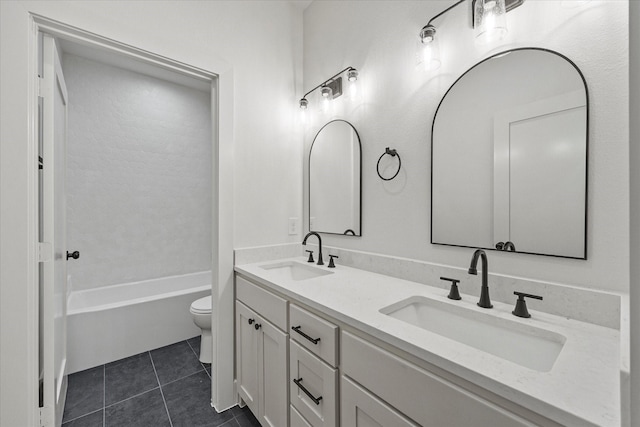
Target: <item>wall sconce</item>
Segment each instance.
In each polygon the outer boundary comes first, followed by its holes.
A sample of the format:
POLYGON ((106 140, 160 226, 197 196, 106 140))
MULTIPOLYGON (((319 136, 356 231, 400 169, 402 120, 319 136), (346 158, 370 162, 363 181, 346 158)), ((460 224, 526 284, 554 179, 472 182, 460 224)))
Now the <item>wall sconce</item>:
POLYGON ((440 67, 439 45, 438 40, 436 37, 436 29, 433 25, 429 24, 420 30, 419 41, 418 63, 422 62, 425 69, 428 70, 434 70, 440 67))
POLYGON ((501 39, 507 32, 506 11, 505 0, 473 0, 473 23, 475 30, 477 44, 488 44, 501 39))
MULTIPOLYGON (((523 4, 524 0, 472 0, 472 24, 475 30, 477 43, 482 44, 490 43, 503 37, 507 33, 506 16, 507 12, 523 4)), ((419 37, 419 45, 418 62, 424 63, 425 69, 430 70, 436 69, 440 66, 440 62, 438 40, 436 36, 436 27, 431 23, 436 19, 462 3, 466 0, 460 0, 430 19, 427 24, 420 30, 419 37)))
POLYGON ((307 97, 309 95, 317 89, 321 88, 321 109, 324 111, 330 111, 332 101, 343 94, 342 85, 342 78, 340 75, 347 72, 347 78, 349 85, 350 96, 354 97, 357 92, 356 82, 357 82, 359 75, 358 71, 352 67, 347 67, 309 91, 299 100, 299 106, 303 114, 308 108, 309 103, 307 97))

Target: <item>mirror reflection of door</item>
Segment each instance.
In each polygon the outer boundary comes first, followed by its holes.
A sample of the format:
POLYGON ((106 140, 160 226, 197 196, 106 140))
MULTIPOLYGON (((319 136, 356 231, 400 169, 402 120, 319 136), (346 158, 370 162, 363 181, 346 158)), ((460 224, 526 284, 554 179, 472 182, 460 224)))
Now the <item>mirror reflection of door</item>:
POLYGON ((585 206, 586 146, 584 142, 586 138, 586 108, 583 94, 577 90, 569 93, 548 98, 496 114, 494 124, 494 242, 513 242, 517 251, 532 253, 546 253, 552 248, 557 253, 575 257, 582 257, 584 249, 585 206))
POLYGON ((548 50, 536 48, 522 48, 496 54, 475 65, 454 82, 442 98, 434 117, 432 131, 431 243, 467 247, 505 250, 506 242, 512 242, 516 252, 586 259, 586 241, 588 98, 585 80, 577 67, 564 56, 548 50))
POLYGON ((310 231, 357 236, 361 235, 361 151, 360 140, 357 132, 351 124, 343 120, 334 120, 323 126, 317 134, 311 147, 309 161, 309 225, 310 231))

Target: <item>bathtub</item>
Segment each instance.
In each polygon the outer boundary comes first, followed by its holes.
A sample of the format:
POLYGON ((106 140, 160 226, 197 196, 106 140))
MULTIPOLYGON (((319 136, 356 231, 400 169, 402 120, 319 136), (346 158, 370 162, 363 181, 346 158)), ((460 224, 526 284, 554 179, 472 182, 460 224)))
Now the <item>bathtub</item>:
POLYGON ((189 310, 191 303, 197 299, 211 294, 211 271, 182 275, 102 287, 97 289, 77 291, 69 293, 67 308, 67 347, 68 373, 73 373, 167 345, 199 335, 201 330, 194 324, 189 310))

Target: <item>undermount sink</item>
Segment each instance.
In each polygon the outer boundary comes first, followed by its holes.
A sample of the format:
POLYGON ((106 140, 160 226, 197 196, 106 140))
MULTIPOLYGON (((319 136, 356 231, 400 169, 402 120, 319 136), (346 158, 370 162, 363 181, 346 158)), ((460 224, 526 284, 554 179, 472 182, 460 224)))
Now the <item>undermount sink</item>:
POLYGON ((294 261, 281 262, 260 266, 260 268, 273 272, 280 275, 284 278, 296 281, 304 280, 323 276, 333 274, 333 272, 317 267, 294 261))
POLYGON ((380 312, 402 321, 474 348, 510 361, 525 367, 542 372, 550 371, 564 345, 566 338, 560 334, 536 327, 498 317, 489 313, 484 313, 419 296, 414 296, 381 309, 380 312))

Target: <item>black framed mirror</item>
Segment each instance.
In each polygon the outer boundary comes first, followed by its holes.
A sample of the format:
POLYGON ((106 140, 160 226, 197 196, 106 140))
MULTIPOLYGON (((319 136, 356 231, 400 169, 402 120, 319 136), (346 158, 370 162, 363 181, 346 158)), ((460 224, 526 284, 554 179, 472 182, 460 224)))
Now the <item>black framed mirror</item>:
POLYGON ((361 236, 361 143, 358 133, 352 124, 344 120, 333 120, 324 125, 317 133, 312 144, 309 155, 309 227, 310 231, 351 236, 361 236))
POLYGON ((566 57, 554 51, 538 48, 521 48, 498 53, 476 64, 455 81, 440 101, 432 123, 431 182, 431 243, 436 244, 511 251, 532 254, 582 259, 587 258, 588 93, 585 78, 576 65, 566 57))

